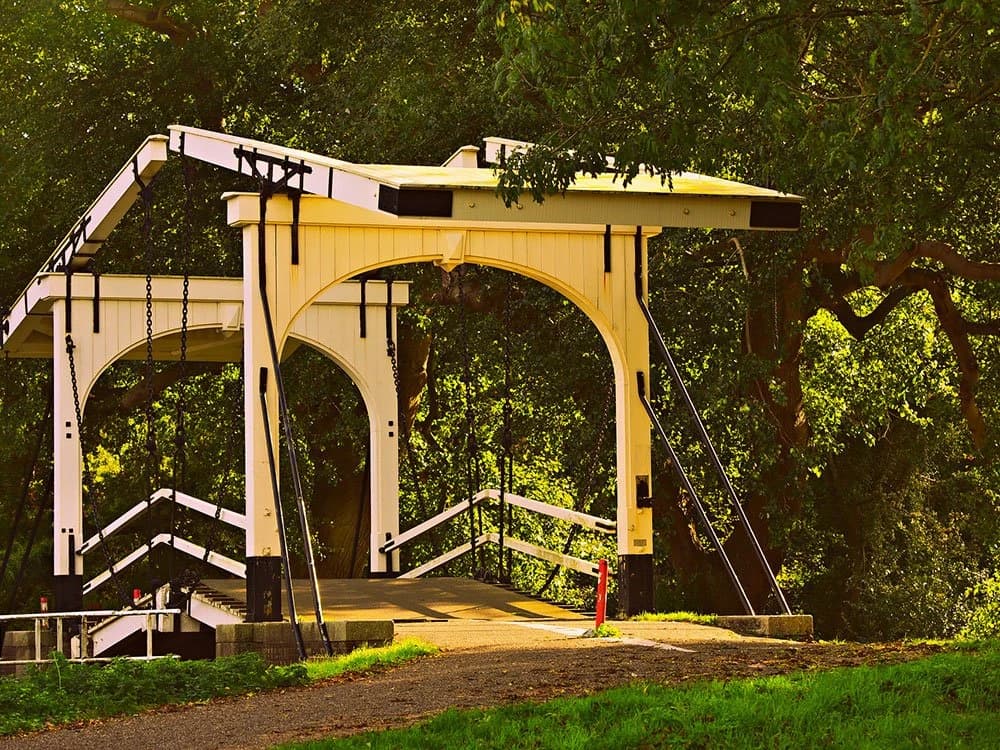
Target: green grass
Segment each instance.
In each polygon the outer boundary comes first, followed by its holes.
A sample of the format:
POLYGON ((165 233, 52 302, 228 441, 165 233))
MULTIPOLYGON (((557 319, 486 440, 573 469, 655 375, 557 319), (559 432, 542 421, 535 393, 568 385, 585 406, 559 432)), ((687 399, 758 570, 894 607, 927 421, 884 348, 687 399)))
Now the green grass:
POLYGON ((251 653, 208 661, 184 661, 165 659, 148 662, 116 659, 107 665, 71 663, 60 657, 51 665, 33 669, 23 677, 0 677, 0 735, 37 729, 50 725, 133 713, 156 706, 204 701, 209 699, 300 685, 350 672, 362 672, 399 663, 423 655, 436 652, 437 648, 410 639, 384 648, 364 648, 343 656, 311 660, 282 667, 267 666, 258 654, 251 653))
POLYGON ((314 681, 332 678, 347 673, 366 672, 378 668, 390 667, 418 657, 436 654, 439 650, 436 646, 414 639, 405 639, 388 647, 370 648, 359 648, 344 656, 329 658, 314 658, 303 663, 310 680, 314 681))
POLYGON ((620 638, 622 635, 620 629, 609 623, 605 622, 593 630, 587 632, 591 634, 590 637, 601 638, 620 638))
POLYGON ((697 624, 715 626, 718 622, 718 616, 714 614, 701 614, 683 611, 663 613, 641 613, 631 618, 633 621, 656 622, 689 622, 697 624))
POLYGON ((399 749, 452 747, 515 750, 519 748, 734 748, 738 749, 831 747, 844 748, 997 748, 1000 727, 1000 644, 994 643, 978 652, 963 649, 900 665, 852 668, 728 682, 711 682, 676 688, 648 684, 614 689, 590 697, 560 699, 540 704, 527 703, 483 711, 450 711, 420 725, 404 730, 365 734, 337 740, 287 745, 300 750, 367 748, 399 749))

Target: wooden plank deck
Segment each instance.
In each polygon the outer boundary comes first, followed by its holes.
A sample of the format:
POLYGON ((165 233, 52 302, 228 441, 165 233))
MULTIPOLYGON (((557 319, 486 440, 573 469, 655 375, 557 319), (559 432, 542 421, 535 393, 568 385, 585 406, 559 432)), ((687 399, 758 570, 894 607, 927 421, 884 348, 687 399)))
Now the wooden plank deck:
MULTIPOLYGON (((420 579, 322 579, 319 583, 325 618, 361 620, 370 619, 391 619, 398 622, 412 622, 448 619, 500 620, 530 620, 534 619, 583 620, 583 615, 518 593, 502 587, 468 579, 443 577, 420 579)), ((313 620, 313 603, 307 579, 298 579, 292 582, 296 603, 301 620, 313 620)), ((245 582, 240 579, 206 579, 203 584, 245 603, 245 582)), ((287 600, 283 589, 282 608, 287 618, 287 600)))

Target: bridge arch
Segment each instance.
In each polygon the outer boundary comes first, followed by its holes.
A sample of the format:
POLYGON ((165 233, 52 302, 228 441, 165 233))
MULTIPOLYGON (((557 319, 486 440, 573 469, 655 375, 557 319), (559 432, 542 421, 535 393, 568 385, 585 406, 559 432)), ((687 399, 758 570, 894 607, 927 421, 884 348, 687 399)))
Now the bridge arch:
POLYGON ((408 263, 432 262, 448 270, 465 263, 495 267, 522 275, 550 287, 575 304, 598 329, 612 359, 616 389, 618 553, 624 566, 633 563, 651 567, 652 515, 646 501, 650 494, 650 427, 638 394, 638 378, 649 371, 649 333, 635 294, 645 294, 646 239, 659 232, 659 227, 473 223, 448 223, 433 219, 397 218, 316 196, 301 195, 296 213, 288 196, 274 196, 267 201, 263 225, 258 194, 227 195, 229 223, 242 229, 247 310, 244 360, 255 364, 246 384, 247 435, 248 558, 272 556, 277 548, 277 528, 273 521, 271 493, 267 490, 266 441, 259 405, 259 370, 270 366, 262 292, 266 296, 278 344, 287 338, 299 315, 327 290, 366 271, 408 263))

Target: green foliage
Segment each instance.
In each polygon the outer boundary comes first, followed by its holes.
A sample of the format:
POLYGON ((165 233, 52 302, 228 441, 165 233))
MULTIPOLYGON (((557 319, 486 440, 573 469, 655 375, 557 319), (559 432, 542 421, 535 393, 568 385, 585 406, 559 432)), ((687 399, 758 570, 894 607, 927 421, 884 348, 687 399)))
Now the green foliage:
MULTIPOLYGON (((911 294, 866 335, 851 335, 824 305, 834 289, 803 257, 813 243, 853 249, 843 270, 873 280, 873 263, 901 257, 915 239, 945 240, 975 263, 996 264, 1000 237, 996 185, 1000 40, 997 3, 793 3, 589 2, 432 2, 336 3, 183 0, 164 8, 173 28, 144 26, 115 15, 104 2, 39 0, 11 4, 0 33, 0 192, 0 296, 9 303, 104 183, 145 137, 174 121, 262 138, 361 162, 440 163, 459 145, 493 133, 540 141, 543 149, 510 159, 500 184, 509 201, 527 190, 541 198, 615 155, 625 180, 645 169, 669 179, 670 170, 689 168, 802 193, 808 197, 801 235, 742 236, 737 250, 730 233, 668 232, 651 247, 651 303, 738 488, 783 564, 781 575, 797 607, 816 613, 818 632, 865 637, 955 633, 972 605, 961 593, 997 573, 996 430, 1000 417, 999 357, 986 335, 969 342, 979 371, 962 381, 935 305, 926 293, 911 294), (970 381, 990 431, 982 449, 972 451, 960 410, 970 381), (789 278, 802 283, 801 318, 785 307, 789 278), (749 347, 745 331, 751 318, 774 335, 749 347)), ((611 370, 599 335, 572 305, 536 283, 513 281, 515 484, 518 493, 614 518, 613 417, 601 419, 611 370)), ((406 267, 391 273, 414 281, 411 305, 401 314, 401 339, 428 343, 427 380, 412 429, 413 461, 401 471, 404 528, 461 499, 468 489, 463 353, 470 350, 481 487, 497 484, 506 275, 492 270, 469 271, 468 336, 462 336, 454 280, 431 268, 406 267)), ((364 572, 365 518, 339 514, 345 506, 360 507, 368 422, 357 389, 322 356, 293 354, 287 374, 305 487, 314 511, 320 571, 364 572)), ((138 211, 128 215, 101 252, 101 272, 178 272, 187 193, 193 197, 194 274, 237 274, 242 260, 238 236, 225 225, 218 195, 252 184, 202 166, 188 191, 175 163, 157 181, 152 268, 143 262, 138 211)), ((85 447, 96 471, 86 507, 88 530, 132 505, 150 490, 143 418, 122 399, 140 382, 137 368, 121 363, 102 375, 88 405, 85 447)), ((242 506, 240 369, 192 368, 187 394, 189 450, 183 490, 234 509, 242 506)), ((719 611, 731 594, 712 585, 706 539, 695 532, 687 557, 670 546, 692 535, 669 467, 657 453, 654 483, 657 568, 664 605, 719 611)), ((11 517, 46 388, 43 366, 6 361, 0 388, 0 520, 11 517)), ((656 394, 667 430, 727 540, 733 519, 682 414, 667 394, 656 394)), ((615 559, 614 541, 515 511, 513 534, 583 557, 615 559)), ((945 283, 961 315, 989 330, 1000 304, 996 284, 952 274, 945 283)), ((176 385, 155 403, 160 480, 174 469, 176 385)), ((217 536, 205 520, 179 512, 177 532, 240 558, 243 544, 236 535, 217 536)), ((466 518, 403 550, 412 565, 468 539, 466 518)), ((21 602, 34 602, 46 586, 52 539, 39 540, 21 602)), ((593 602, 592 582, 562 571, 546 593, 581 605, 593 602)), ((514 584, 536 592, 549 579, 550 566, 514 556, 514 584)), ((490 549, 478 561, 456 560, 446 573, 496 575, 498 556, 490 549)), ((846 296, 858 316, 876 312, 884 293, 867 286, 846 296)), ((146 590, 174 564, 159 556, 131 574, 146 590)), ((116 559, 143 540, 140 529, 112 543, 116 559)), ((922 274, 948 271, 943 262, 925 257, 914 268, 922 274)), ((497 528, 496 509, 484 509, 482 531, 497 528)), ((163 508, 151 520, 162 529, 172 522, 163 508)), ((43 470, 30 484, 40 494, 43 470)))
POLYGON ((970 611, 965 624, 960 633, 960 637, 972 640, 995 639, 1000 638, 1000 578, 993 577, 969 589, 966 594, 970 611))
POLYGON ((1000 666, 1000 652, 994 644, 980 652, 954 652, 900 665, 868 667, 672 687, 649 684, 618 688, 584 698, 563 698, 541 704, 529 703, 487 710, 450 711, 414 728, 283 746, 290 748, 421 748, 444 747, 509 748, 654 747, 798 748, 825 745, 836 747, 897 747, 910 746, 988 748, 995 745, 996 714, 1000 707, 1000 692, 992 676, 1000 666))
POLYGON ((348 673, 368 672, 378 668, 391 667, 419 657, 439 654, 439 649, 435 646, 410 637, 386 647, 365 647, 359 648, 344 656, 314 658, 303 662, 307 675, 311 681, 328 679, 348 673))
POLYGON ((153 706, 200 701, 221 696, 236 695, 288 686, 305 684, 309 679, 306 667, 299 663, 283 667, 266 666, 258 654, 250 653, 211 661, 179 661, 170 658, 151 661, 117 659, 105 665, 72 663, 56 653, 52 665, 32 668, 25 677, 0 677, 0 735, 40 728, 49 724, 134 713, 153 706))
POLYGON ((612 624, 607 622, 603 622, 597 628, 589 630, 584 634, 584 637, 599 638, 620 638, 622 634, 620 629, 612 624))

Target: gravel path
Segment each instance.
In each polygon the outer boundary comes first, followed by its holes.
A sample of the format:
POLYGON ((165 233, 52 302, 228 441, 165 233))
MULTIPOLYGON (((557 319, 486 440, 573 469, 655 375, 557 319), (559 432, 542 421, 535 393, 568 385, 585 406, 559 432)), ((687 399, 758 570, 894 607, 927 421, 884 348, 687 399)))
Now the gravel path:
MULTIPOLYGON (((872 646, 803 644, 723 637, 711 641, 683 640, 683 650, 569 637, 554 630, 529 629, 513 625, 475 628, 466 624, 434 639, 431 626, 400 626, 403 635, 420 632, 425 639, 438 641, 446 650, 441 654, 370 675, 340 678, 304 688, 157 710, 138 715, 0 739, 0 749, 106 750, 110 748, 267 748, 281 742, 408 725, 452 707, 477 707, 587 693, 635 681, 677 683, 701 679, 776 674, 790 671, 902 660, 923 656, 938 649, 919 645, 881 644, 872 646)), ((646 643, 657 640, 655 628, 639 628, 646 643)))

